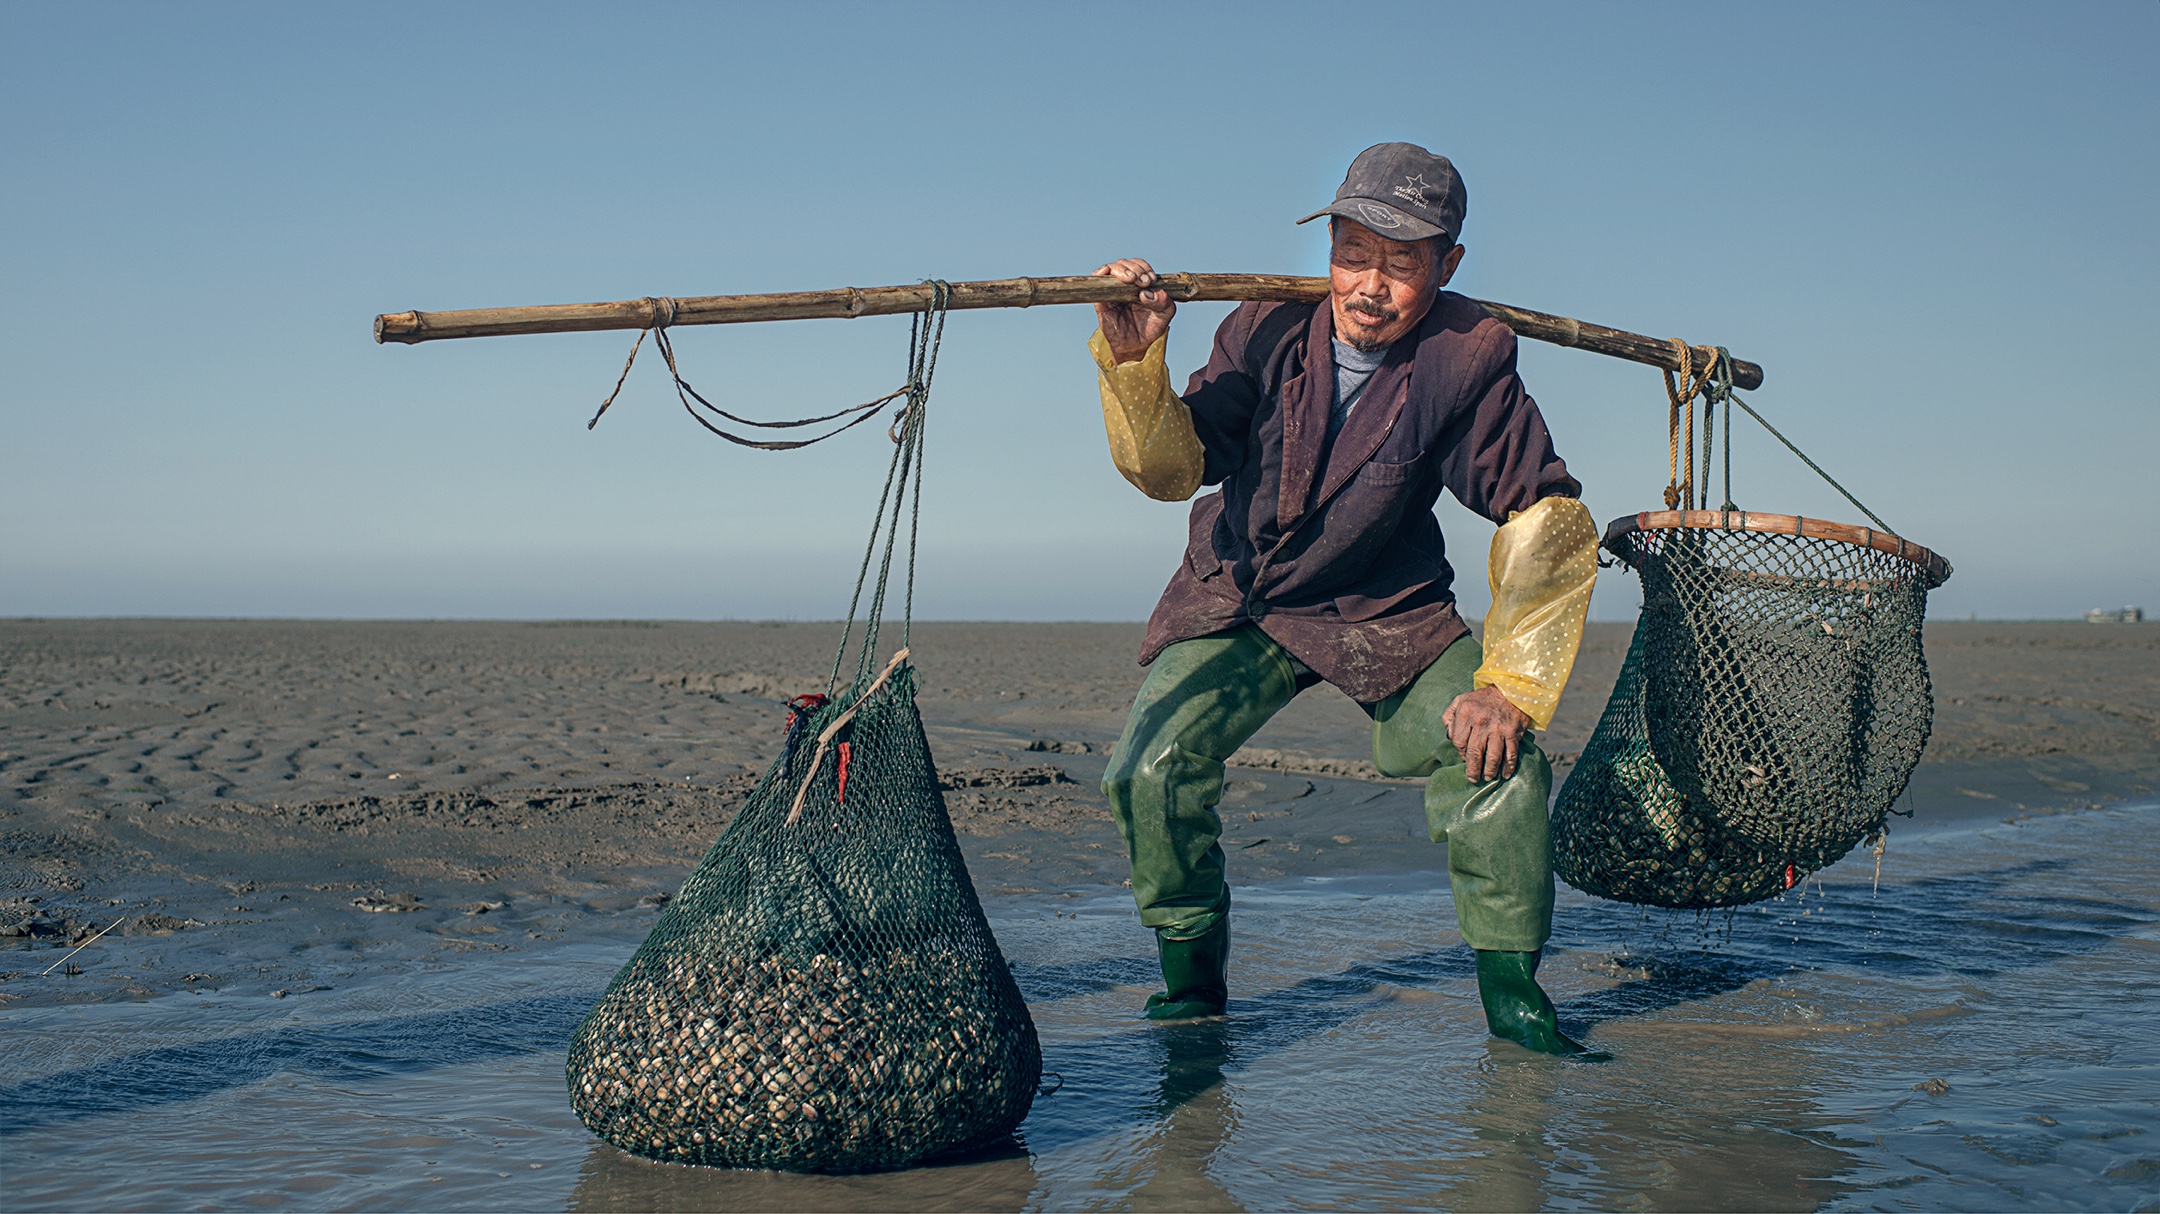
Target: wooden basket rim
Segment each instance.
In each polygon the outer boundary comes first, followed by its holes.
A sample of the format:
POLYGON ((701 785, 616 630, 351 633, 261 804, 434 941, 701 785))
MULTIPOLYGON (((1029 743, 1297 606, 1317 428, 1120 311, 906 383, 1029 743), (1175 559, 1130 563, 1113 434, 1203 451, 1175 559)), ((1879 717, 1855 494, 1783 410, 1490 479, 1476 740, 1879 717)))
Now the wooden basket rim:
POLYGON ((1613 520, 1606 529, 1603 546, 1625 562, 1630 555, 1617 545, 1620 538, 1639 531, 1693 529, 1747 531, 1798 536, 1866 547, 1906 560, 1921 569, 1928 577, 1930 589, 1945 583, 1953 572, 1952 566, 1941 555, 1886 531, 1807 517, 1754 511, 1668 510, 1636 513, 1613 520))

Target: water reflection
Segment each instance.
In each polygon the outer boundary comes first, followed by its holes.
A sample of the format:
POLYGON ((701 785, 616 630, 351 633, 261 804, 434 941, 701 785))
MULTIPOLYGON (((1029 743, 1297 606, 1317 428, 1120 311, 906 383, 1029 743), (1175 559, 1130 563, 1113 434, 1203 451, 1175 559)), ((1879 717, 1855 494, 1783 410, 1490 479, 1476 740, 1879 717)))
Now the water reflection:
POLYGON ((1656 915, 1572 897, 1563 902, 1556 945, 1542 973, 1568 1027, 1618 1056, 1605 1067, 1545 1059, 1485 1038, 1469 951, 1434 929, 1449 920, 1444 887, 1409 879, 1251 891, 1229 1019, 1163 1026, 1137 1019, 1156 973, 1120 893, 1076 916, 1015 900, 992 908, 1063 1089, 1039 1099, 1020 1139, 966 1159, 868 1177, 808 1177, 654 1164, 594 1142, 568 1113, 561 1087, 561 1044, 629 945, 547 971, 549 952, 460 965, 454 991, 436 972, 352 985, 317 1000, 20 1008, 0 1014, 0 1124, 10 1161, 11 1207, 135 1208, 241 1204, 268 1195, 297 1206, 850 1209, 1735 1207, 1777 1209, 1891 1202, 1928 1207, 2134 1206, 2151 1193, 2160 1055, 2146 1026, 2160 983, 2160 924, 2147 871, 2149 813, 1952 840, 1875 891, 1867 869, 1733 916, 1656 915))
POLYGON ((1018 1141, 997 1150, 960 1160, 924 1165, 903 1172, 852 1176, 813 1176, 659 1163, 633 1156, 603 1143, 591 1143, 567 1208, 578 1211, 650 1210, 655 1211, 762 1210, 783 1211, 874 1211, 1021 1210, 1039 1186, 1032 1158, 1018 1141))
POLYGON ((510 1000, 449 1011, 296 1025, 126 1053, 0 1088, 0 1138, 108 1114, 194 1101, 293 1071, 332 1082, 355 1083, 399 1073, 458 1066, 533 1053, 562 1051, 599 991, 510 1000))
POLYGON ((1644 1050, 1635 1050, 1637 1074, 1615 1076, 1523 1057, 1521 1051, 1493 1042, 1471 1076, 1466 1100, 1458 1115, 1468 1128, 1468 1150, 1434 1161, 1438 1179, 1429 1203, 1445 1208, 1532 1209, 1581 1204, 1667 1209, 1815 1210, 1852 1190, 1834 1179, 1856 1167, 1859 1157, 1825 1130, 1829 1120, 1814 1099, 1826 1076, 1820 1066, 1769 1051, 1737 1051, 1696 1056, 1696 1044, 1682 1036, 1656 1058, 1657 1079, 1641 1074, 1644 1050))
POLYGON ((1137 1141, 1130 1162, 1107 1178, 1109 1188, 1128 1192, 1129 1208, 1142 1211, 1167 1210, 1222 1211, 1244 1208, 1209 1174, 1217 1153, 1239 1127, 1239 1110, 1224 1081, 1224 1066, 1232 1061, 1234 1034, 1230 1022, 1216 1020, 1158 1026, 1149 1036, 1159 1058, 1160 1081, 1146 1114, 1148 1128, 1137 1141))

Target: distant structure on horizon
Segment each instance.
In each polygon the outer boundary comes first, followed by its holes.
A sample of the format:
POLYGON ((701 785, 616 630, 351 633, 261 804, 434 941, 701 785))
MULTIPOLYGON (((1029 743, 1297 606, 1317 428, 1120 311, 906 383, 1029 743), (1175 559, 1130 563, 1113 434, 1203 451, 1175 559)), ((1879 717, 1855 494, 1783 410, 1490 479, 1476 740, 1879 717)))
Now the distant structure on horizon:
POLYGON ((2095 608, 2087 611, 2084 616, 2085 622, 2093 624, 2130 623, 2143 622, 2144 615, 2140 607, 2133 605, 2127 605, 2118 610, 2111 610, 2095 608))

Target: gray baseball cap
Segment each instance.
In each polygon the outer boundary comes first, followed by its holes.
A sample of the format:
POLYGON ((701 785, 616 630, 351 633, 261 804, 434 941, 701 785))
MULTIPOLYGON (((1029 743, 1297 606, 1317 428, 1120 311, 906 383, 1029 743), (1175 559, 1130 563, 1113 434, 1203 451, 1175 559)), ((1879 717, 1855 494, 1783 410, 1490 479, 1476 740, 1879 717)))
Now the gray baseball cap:
POLYGON ((1444 235, 1451 244, 1458 239, 1467 204, 1466 190, 1451 161, 1416 145, 1391 141, 1368 148, 1354 159, 1331 205, 1296 222, 1303 223, 1331 214, 1353 220, 1389 240, 1410 241, 1444 235))

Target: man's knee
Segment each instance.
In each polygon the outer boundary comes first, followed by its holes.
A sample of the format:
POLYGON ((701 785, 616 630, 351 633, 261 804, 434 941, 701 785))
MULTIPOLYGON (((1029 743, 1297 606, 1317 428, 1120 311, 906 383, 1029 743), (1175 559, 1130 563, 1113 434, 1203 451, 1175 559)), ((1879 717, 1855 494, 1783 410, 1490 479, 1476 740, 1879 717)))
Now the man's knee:
POLYGON ((1373 751, 1375 765, 1380 775, 1393 779, 1422 778, 1430 776, 1442 766, 1461 762, 1460 758, 1452 753, 1452 747, 1444 757, 1430 747, 1417 747, 1409 748, 1388 744, 1387 740, 1376 740, 1373 751))
POLYGON ((1424 793, 1432 841, 1447 842, 1451 835, 1468 831, 1480 834, 1497 831, 1506 836, 1542 835, 1548 830, 1547 817, 1553 774, 1549 759, 1527 734, 1521 744, 1516 771, 1510 776, 1481 782, 1470 781, 1465 765, 1459 758, 1432 773, 1424 793))
POLYGON ((1153 745, 1144 749, 1140 746, 1121 747, 1106 771, 1100 787, 1113 806, 1128 806, 1151 793, 1160 795, 1173 781, 1198 777, 1204 780, 1208 774, 1206 768, 1220 766, 1178 744, 1175 739, 1156 739, 1153 745))

